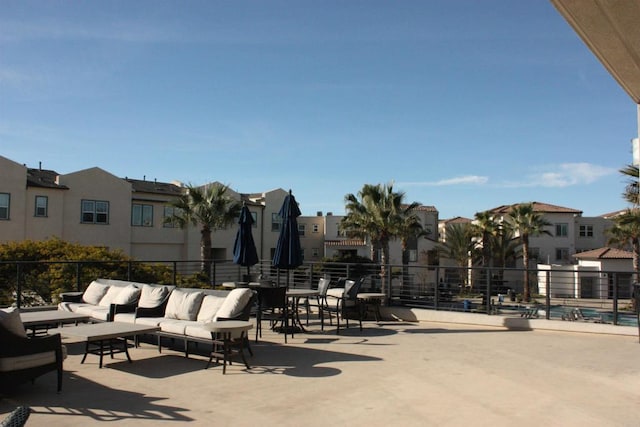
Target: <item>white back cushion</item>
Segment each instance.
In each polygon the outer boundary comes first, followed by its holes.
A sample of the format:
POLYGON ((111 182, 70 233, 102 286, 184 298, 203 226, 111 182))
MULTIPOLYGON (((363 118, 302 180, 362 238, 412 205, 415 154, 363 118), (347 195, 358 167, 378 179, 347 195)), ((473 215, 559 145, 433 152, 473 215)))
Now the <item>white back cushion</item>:
POLYGON ((223 304, 226 298, 222 296, 210 295, 205 295, 201 304, 201 306, 197 316, 197 321, 202 322, 207 322, 212 321, 219 309, 223 304))
POLYGON ((141 294, 141 289, 132 284, 123 287, 120 293, 113 299, 112 303, 117 304, 132 304, 136 302, 139 298, 141 294))
POLYGON ((0 309, 0 322, 4 328, 16 335, 24 338, 28 338, 26 332, 20 317, 19 311, 15 307, 10 307, 12 308, 0 309))
POLYGON ((186 292, 180 289, 174 289, 169 298, 165 312, 165 318, 184 320, 195 320, 204 295, 202 292, 186 292))
POLYGON ((238 288, 232 290, 227 296, 223 304, 219 309, 215 316, 214 320, 220 318, 233 318, 239 315, 246 306, 252 295, 252 290, 247 288, 238 288))
POLYGON ((83 302, 94 305, 98 305, 110 287, 93 280, 84 292, 83 295, 83 302))
POLYGON ((112 302, 124 288, 119 286, 110 286, 105 294, 100 300, 99 304, 97 305, 104 307, 109 307, 112 302))
POLYGON ((169 291, 168 287, 160 286, 153 286, 145 284, 142 288, 141 293, 140 299, 137 306, 144 308, 153 308, 159 306, 165 299, 169 291))

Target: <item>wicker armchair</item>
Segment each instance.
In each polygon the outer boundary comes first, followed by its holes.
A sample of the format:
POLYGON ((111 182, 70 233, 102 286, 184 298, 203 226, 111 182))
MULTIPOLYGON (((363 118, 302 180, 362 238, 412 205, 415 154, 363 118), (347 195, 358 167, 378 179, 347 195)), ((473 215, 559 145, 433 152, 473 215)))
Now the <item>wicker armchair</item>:
POLYGON ((50 371, 57 371, 57 390, 61 392, 64 354, 60 334, 31 338, 17 334, 0 321, 0 385, 5 389, 10 389, 20 383, 27 381, 33 381, 38 377, 50 371))

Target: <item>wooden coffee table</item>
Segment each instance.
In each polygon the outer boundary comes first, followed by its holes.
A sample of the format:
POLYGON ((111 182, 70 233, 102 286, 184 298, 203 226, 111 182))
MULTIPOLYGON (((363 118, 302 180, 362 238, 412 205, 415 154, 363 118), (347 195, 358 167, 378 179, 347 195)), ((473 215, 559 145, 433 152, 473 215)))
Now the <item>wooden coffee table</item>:
POLYGON ((60 328, 50 331, 59 333, 64 337, 70 337, 79 338, 85 341, 85 353, 81 362, 83 363, 89 353, 99 355, 100 359, 99 366, 101 369, 103 365, 103 355, 108 354, 113 358, 113 353, 125 353, 128 361, 132 362, 128 350, 127 338, 142 334, 157 332, 160 328, 156 326, 143 325, 120 322, 104 322, 70 327, 60 328))
POLYGON ((77 324, 83 322, 89 321, 90 316, 62 310, 41 310, 39 311, 24 311, 20 313, 20 316, 25 329, 29 329, 32 331, 32 335, 35 335, 38 329, 43 329, 47 330, 51 327, 59 327, 64 324, 73 323, 77 324))

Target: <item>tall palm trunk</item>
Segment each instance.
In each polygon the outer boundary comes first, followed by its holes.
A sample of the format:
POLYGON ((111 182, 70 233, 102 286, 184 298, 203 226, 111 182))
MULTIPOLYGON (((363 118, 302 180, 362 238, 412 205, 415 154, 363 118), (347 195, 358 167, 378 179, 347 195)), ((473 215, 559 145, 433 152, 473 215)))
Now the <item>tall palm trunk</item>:
POLYGON ((522 237, 523 246, 522 244, 522 248, 523 254, 524 276, 524 283, 523 298, 525 302, 530 302, 530 295, 529 272, 529 237, 526 233, 522 237))
POLYGON ((211 229, 207 227, 203 227, 201 230, 201 259, 202 261, 201 266, 202 272, 206 274, 209 278, 211 267, 211 248, 212 240, 211 233, 212 235, 211 229))
POLYGON ((389 242, 387 241, 382 243, 381 248, 381 266, 380 270, 381 286, 381 292, 387 294, 387 264, 389 257, 389 242))

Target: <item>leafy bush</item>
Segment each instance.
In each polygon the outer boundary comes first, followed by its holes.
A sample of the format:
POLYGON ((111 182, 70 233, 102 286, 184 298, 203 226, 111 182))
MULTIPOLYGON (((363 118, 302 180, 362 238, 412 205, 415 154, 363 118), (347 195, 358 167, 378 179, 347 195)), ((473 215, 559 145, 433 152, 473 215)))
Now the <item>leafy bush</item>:
POLYGON ((66 242, 57 237, 42 241, 25 241, 0 244, 0 305, 11 305, 15 300, 18 287, 18 280, 20 280, 22 302, 23 306, 50 304, 57 301, 61 292, 82 290, 93 280, 100 277, 105 278, 160 283, 172 283, 172 271, 167 266, 143 264, 135 261, 119 250, 110 250, 104 247, 82 245, 66 242))

